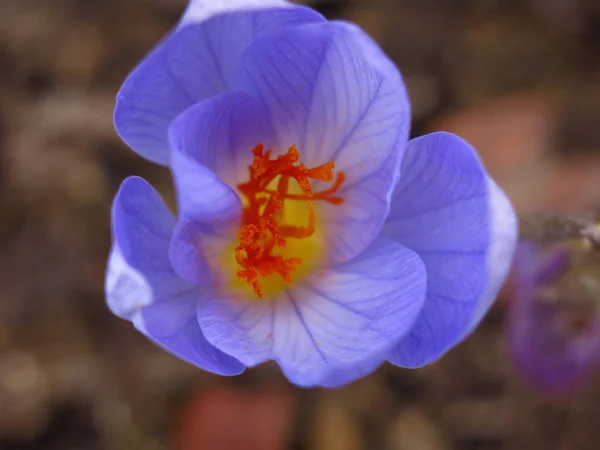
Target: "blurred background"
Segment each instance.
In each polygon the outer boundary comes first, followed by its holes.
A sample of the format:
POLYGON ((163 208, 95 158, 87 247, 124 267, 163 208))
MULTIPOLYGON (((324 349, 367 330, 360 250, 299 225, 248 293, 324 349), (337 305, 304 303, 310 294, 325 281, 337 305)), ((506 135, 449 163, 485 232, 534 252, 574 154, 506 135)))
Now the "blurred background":
MULTIPOLYGON (((600 439, 600 380, 597 376, 572 397, 556 399, 539 393, 523 382, 511 364, 505 341, 507 296, 503 295, 480 328, 464 343, 432 366, 413 371, 385 366, 369 377, 338 390, 299 390, 287 383, 275 367, 266 365, 235 378, 222 378, 199 371, 153 346, 128 323, 112 315, 104 305, 103 280, 109 245, 109 206, 121 180, 132 174, 144 176, 168 197, 172 195, 168 171, 143 161, 121 142, 111 127, 115 93, 128 72, 176 22, 186 3, 182 0, 0 0, 0 450, 501 450, 597 450, 600 439)), ((587 212, 600 201, 600 3, 595 0, 326 0, 308 3, 329 17, 356 21, 375 38, 402 69, 412 99, 415 136, 438 129, 456 132, 475 145, 490 171, 520 211, 587 212)))

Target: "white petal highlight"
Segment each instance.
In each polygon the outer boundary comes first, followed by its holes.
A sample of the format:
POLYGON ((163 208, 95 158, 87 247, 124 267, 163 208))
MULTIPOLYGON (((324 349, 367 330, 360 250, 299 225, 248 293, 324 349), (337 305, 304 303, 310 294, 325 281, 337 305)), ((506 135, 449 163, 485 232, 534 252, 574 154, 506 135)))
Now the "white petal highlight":
POLYGON ((130 266, 125 260, 118 246, 114 245, 110 255, 107 270, 105 281, 105 290, 107 301, 109 308, 113 313, 122 318, 128 320, 132 320, 134 314, 153 302, 153 297, 152 290, 145 278, 140 272, 130 266))
POLYGON ((488 279, 486 287, 468 330, 465 336, 469 334, 479 323, 494 301, 500 289, 510 270, 518 237, 518 220, 510 202, 504 193, 491 178, 488 178, 490 224, 491 224, 490 248, 486 260, 488 279))
POLYGON ((188 23, 204 21, 214 15, 239 10, 251 10, 275 7, 289 7, 293 6, 289 2, 282 0, 191 0, 181 20, 181 26, 188 23))

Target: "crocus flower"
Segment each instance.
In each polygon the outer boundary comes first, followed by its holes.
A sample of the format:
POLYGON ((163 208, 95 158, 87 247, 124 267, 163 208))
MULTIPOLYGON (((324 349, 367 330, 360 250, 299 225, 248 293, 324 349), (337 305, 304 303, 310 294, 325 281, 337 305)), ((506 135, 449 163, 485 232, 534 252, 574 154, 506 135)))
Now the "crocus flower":
POLYGON ((135 176, 124 181, 115 199, 112 212, 113 241, 106 286, 109 307, 162 347, 205 370, 229 376, 271 359, 277 362, 288 379, 299 385, 338 386, 365 375, 386 361, 405 367, 417 367, 434 361, 470 333, 492 303, 510 265, 516 233, 515 217, 507 198, 488 176, 472 147, 449 133, 436 133, 408 142, 410 106, 400 72, 371 39, 357 27, 345 22, 329 22, 311 9, 280 1, 221 1, 193 0, 178 27, 132 72, 118 95, 114 124, 124 141, 141 156, 170 168, 176 185, 178 212, 176 219, 150 184, 135 176))
POLYGON ((511 301, 508 328, 510 354, 521 375, 534 388, 544 393, 554 395, 568 395, 581 386, 600 361, 600 312, 597 301, 589 301, 578 286, 586 284, 585 279, 594 279, 581 273, 588 265, 582 265, 566 246, 545 249, 531 242, 524 242, 518 247, 514 271, 514 294, 511 301))

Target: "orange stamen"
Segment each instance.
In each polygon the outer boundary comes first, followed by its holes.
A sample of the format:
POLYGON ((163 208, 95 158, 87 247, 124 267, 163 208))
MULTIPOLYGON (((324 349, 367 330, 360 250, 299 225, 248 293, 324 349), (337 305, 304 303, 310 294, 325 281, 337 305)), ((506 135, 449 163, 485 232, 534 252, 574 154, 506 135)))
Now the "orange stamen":
POLYGON ((329 162, 313 168, 308 168, 303 164, 296 165, 300 159, 300 153, 294 145, 284 154, 272 159, 270 150, 264 151, 264 144, 258 144, 252 151, 254 159, 249 168, 249 180, 238 185, 239 191, 248 199, 244 209, 239 236, 239 244, 235 250, 236 261, 241 268, 236 274, 238 278, 242 279, 252 286, 258 297, 262 299, 263 291, 259 279, 275 273, 279 274, 286 283, 291 283, 293 273, 302 262, 301 258, 294 257, 285 259, 281 256, 273 255, 273 249, 286 247, 286 238, 304 239, 314 234, 316 221, 313 201, 319 200, 334 204, 340 204, 344 201, 342 197, 333 195, 338 192, 345 180, 345 173, 339 172, 332 187, 321 192, 313 192, 310 179, 328 182, 334 181, 334 162, 329 162), (286 200, 300 200, 308 202, 308 223, 306 227, 286 225, 280 223, 286 200), (302 195, 288 194, 289 182, 294 179, 302 191, 302 195), (276 190, 267 189, 268 185, 279 176, 276 190))

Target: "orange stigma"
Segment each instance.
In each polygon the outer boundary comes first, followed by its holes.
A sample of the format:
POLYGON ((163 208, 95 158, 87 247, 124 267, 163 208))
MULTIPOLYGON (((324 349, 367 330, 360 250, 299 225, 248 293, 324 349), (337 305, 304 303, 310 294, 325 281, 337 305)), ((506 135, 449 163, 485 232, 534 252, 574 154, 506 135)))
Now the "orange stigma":
POLYGON ((279 274, 286 283, 290 283, 298 265, 302 264, 302 259, 297 257, 286 258, 273 254, 273 249, 286 247, 286 238, 304 239, 315 233, 315 214, 313 202, 318 200, 337 205, 343 203, 344 199, 335 195, 345 181, 345 173, 339 172, 331 188, 320 192, 312 192, 310 179, 328 182, 334 181, 334 162, 329 162, 310 169, 303 164, 299 164, 300 154, 296 146, 291 146, 285 154, 272 159, 270 150, 264 151, 264 144, 258 144, 252 151, 255 157, 249 168, 249 180, 238 185, 239 190, 246 198, 239 235, 239 244, 235 249, 236 262, 242 268, 236 272, 237 277, 250 284, 259 298, 263 297, 263 290, 259 280, 275 273, 279 274), (293 201, 306 201, 308 209, 308 226, 292 226, 281 223, 286 200, 293 201), (298 184, 301 194, 292 194, 288 192, 291 179, 298 184), (279 176, 275 186, 268 187, 279 176))

